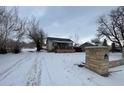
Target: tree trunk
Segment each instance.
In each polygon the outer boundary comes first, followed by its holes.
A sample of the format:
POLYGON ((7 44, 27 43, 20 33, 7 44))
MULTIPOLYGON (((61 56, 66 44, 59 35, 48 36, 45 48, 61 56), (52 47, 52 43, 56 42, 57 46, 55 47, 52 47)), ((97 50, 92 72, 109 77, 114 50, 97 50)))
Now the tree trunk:
POLYGON ((37 53, 38 52, 41 50, 40 45, 39 43, 36 44, 37 49, 37 53))

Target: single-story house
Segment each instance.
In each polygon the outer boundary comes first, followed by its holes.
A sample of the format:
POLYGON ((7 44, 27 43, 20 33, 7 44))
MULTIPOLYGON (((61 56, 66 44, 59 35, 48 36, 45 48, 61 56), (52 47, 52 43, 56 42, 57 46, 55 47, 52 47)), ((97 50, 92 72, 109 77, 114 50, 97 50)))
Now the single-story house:
POLYGON ((85 51, 85 47, 96 46, 88 42, 86 42, 80 46, 81 50, 84 51, 85 51))
POLYGON ((58 38, 52 37, 48 37, 46 42, 47 48, 48 51, 59 52, 74 52, 73 45, 73 41, 69 39, 65 38, 58 38))

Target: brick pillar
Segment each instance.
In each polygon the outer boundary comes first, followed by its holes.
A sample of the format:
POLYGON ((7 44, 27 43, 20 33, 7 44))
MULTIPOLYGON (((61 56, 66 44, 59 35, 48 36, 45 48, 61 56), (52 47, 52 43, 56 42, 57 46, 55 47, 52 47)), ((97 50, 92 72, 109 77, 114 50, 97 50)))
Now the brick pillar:
POLYGON ((124 46, 122 49, 122 59, 124 59, 124 46))
POLYGON ((102 46, 95 46, 93 47, 87 47, 85 48, 86 56, 86 60, 85 67, 103 76, 108 76, 109 72, 108 74, 109 64, 109 57, 108 52, 109 54, 108 47, 102 46))

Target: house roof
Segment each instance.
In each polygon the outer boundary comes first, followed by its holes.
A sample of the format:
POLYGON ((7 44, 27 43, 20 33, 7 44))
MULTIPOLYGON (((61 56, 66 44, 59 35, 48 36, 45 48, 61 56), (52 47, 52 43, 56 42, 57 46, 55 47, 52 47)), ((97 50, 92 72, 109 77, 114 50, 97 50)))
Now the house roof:
POLYGON ((89 46, 94 46, 94 45, 88 42, 86 42, 79 47, 83 47, 82 48, 89 46))
POLYGON ((70 39, 64 38, 59 38, 51 37, 47 37, 47 40, 51 40, 60 41, 65 41, 66 43, 66 41, 70 42, 74 42, 70 39))

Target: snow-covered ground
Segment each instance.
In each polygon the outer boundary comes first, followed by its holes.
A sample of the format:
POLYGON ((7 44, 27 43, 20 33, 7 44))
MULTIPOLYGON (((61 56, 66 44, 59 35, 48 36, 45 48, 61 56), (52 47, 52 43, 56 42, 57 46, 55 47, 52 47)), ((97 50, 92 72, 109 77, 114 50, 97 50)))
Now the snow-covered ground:
MULTIPOLYGON (((87 85, 124 85, 124 66, 119 66, 115 68, 110 69, 110 71, 116 71, 118 72, 114 72, 108 77, 103 77, 85 68, 80 68, 76 65, 74 64, 80 64, 81 62, 85 62, 85 53, 54 53, 40 52, 38 53, 34 52, 33 53, 34 49, 30 50, 28 49, 24 49, 22 53, 18 54, 12 54, 0 55, 0 85, 42 85, 40 86, 49 85, 55 85, 53 86, 60 85, 69 85, 73 86, 80 85, 82 86, 87 85), (25 51, 30 51, 28 52, 25 51)), ((121 58, 121 54, 119 53, 110 53, 110 60, 116 60, 121 58)))

